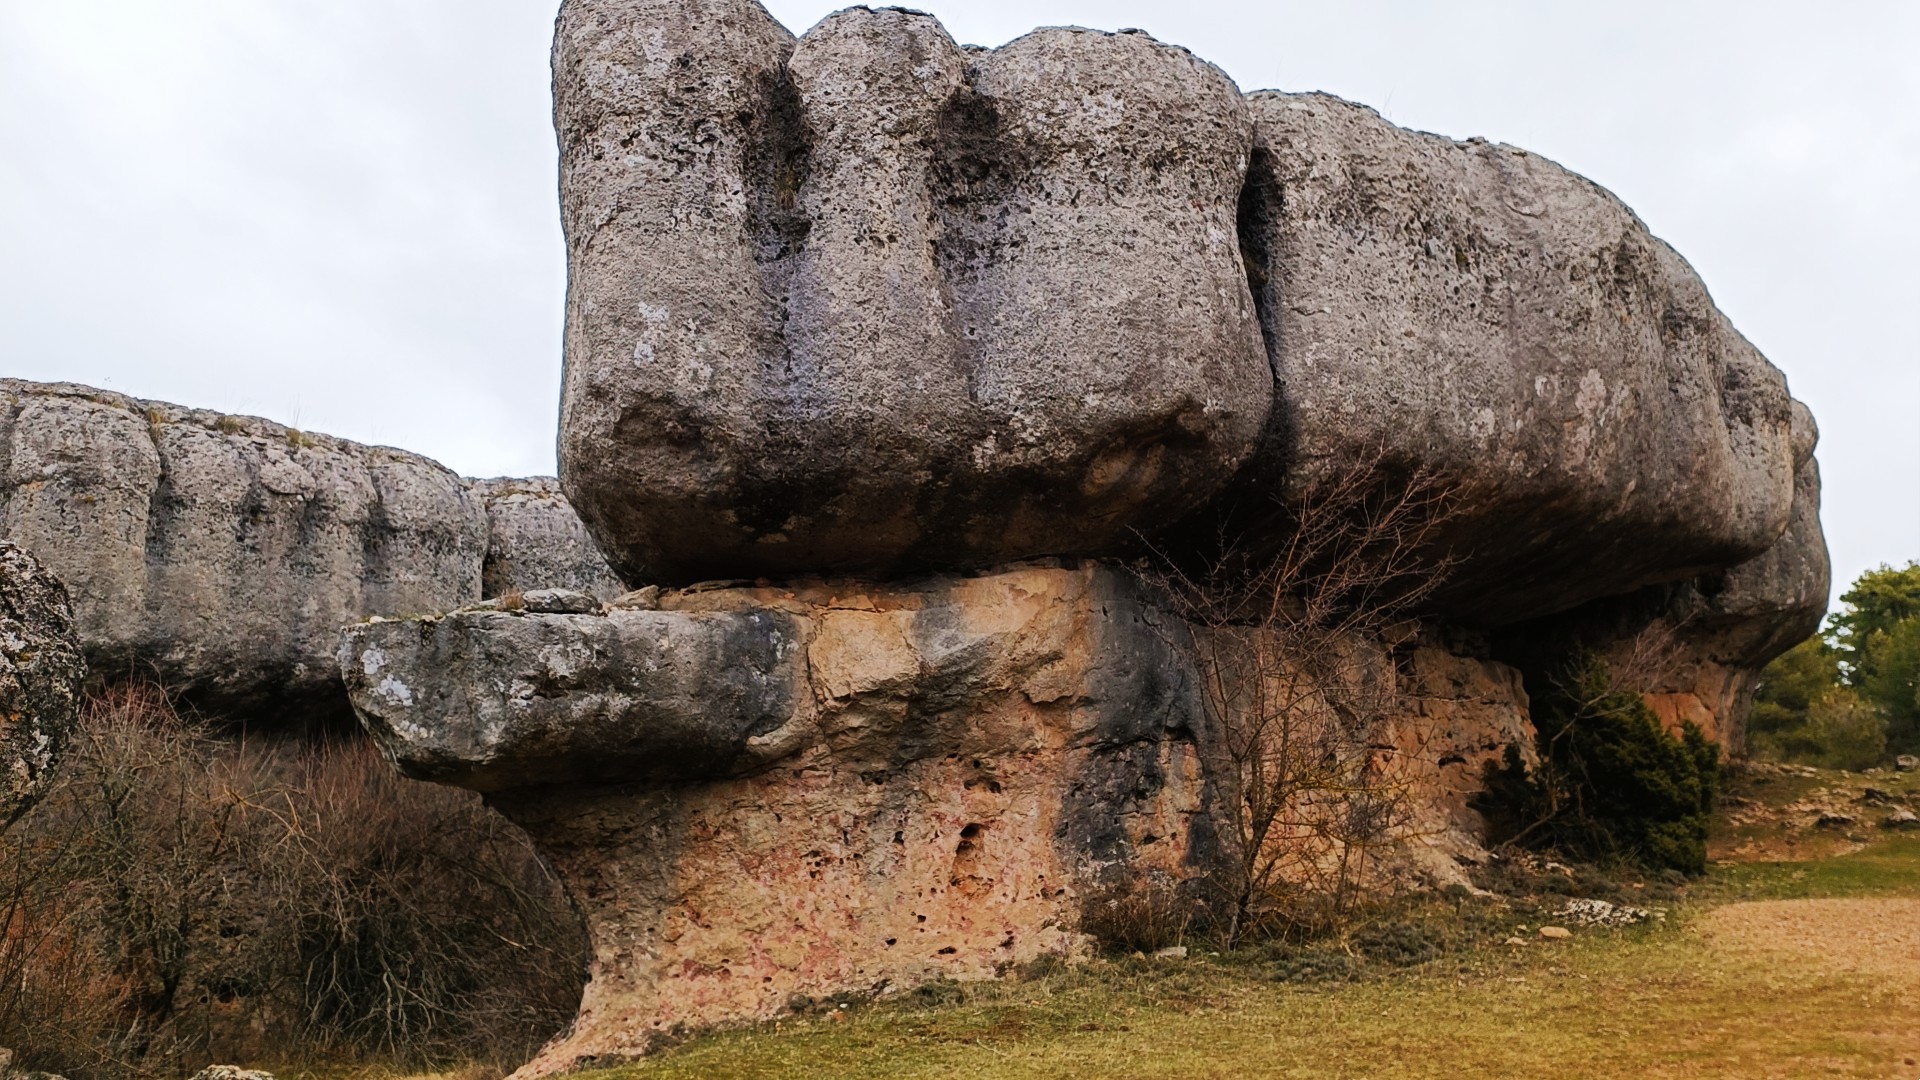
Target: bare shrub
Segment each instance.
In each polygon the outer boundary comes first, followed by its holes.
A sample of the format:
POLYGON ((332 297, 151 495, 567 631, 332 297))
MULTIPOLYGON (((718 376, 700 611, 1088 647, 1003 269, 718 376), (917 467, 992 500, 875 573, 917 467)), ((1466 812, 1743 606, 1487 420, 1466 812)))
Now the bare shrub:
POLYGON ((1165 876, 1158 873, 1090 893, 1082 900, 1080 930, 1109 948, 1122 951, 1152 953, 1161 949, 1182 944, 1195 921, 1195 904, 1191 895, 1165 876))
POLYGON ((1336 925, 1353 905, 1378 853, 1413 837, 1405 774, 1387 729, 1399 703, 1392 653, 1418 630, 1407 615, 1443 581, 1450 560, 1436 552, 1440 528, 1455 514, 1452 485, 1431 469, 1395 470, 1382 456, 1352 469, 1305 497, 1284 504, 1287 542, 1275 553, 1259 556, 1227 537, 1199 564, 1160 557, 1146 575, 1161 587, 1188 626, 1218 768, 1231 790, 1229 856, 1211 884, 1223 943, 1231 947, 1250 934, 1336 925))
POLYGON ((38 808, 0 839, 0 978, 0 1044, 16 1047, 23 1065, 85 1078, 142 1076, 193 1070, 215 1058, 360 1061, 421 1065, 461 1060, 522 1058, 567 1021, 577 1003, 584 965, 584 937, 559 888, 519 833, 469 793, 403 781, 362 740, 221 740, 176 713, 157 690, 122 688, 90 701, 56 786, 38 808))

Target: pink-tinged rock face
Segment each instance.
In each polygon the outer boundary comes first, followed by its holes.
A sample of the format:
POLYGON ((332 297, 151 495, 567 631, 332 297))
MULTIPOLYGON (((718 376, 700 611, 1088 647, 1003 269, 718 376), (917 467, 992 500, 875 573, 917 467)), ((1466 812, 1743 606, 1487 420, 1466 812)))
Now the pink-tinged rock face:
MULTIPOLYGON (((367 623, 346 632, 340 658, 356 706, 389 755, 410 775, 475 788, 525 829, 560 873, 588 919, 595 965, 577 1023, 524 1076, 647 1052, 668 1031, 780 1016, 794 999, 884 993, 942 978, 981 979, 1042 956, 1085 956, 1084 914, 1108 891, 1155 881, 1176 887, 1216 867, 1232 840, 1234 778, 1188 651, 1194 639, 1120 570, 1022 566, 976 577, 940 577, 890 584, 828 579, 795 586, 677 591, 580 616, 470 610, 423 621, 367 623)), ((1477 846, 1478 818, 1466 807, 1487 762, 1532 737, 1516 672, 1424 641, 1395 664, 1378 643, 1355 643, 1353 655, 1393 684, 1399 701, 1373 763, 1396 777, 1420 843, 1403 860, 1444 881, 1477 846)))
POLYGON ((570 276, 561 459, 566 491, 618 570, 631 580, 663 581, 923 566, 984 566, 1037 554, 1098 552, 1195 508, 1229 478, 1265 423, 1271 389, 1233 220, 1252 136, 1239 92, 1218 69, 1143 35, 1044 29, 994 51, 961 49, 931 16, 856 7, 829 17, 797 41, 752 0, 568 0, 559 19, 553 62, 570 276))

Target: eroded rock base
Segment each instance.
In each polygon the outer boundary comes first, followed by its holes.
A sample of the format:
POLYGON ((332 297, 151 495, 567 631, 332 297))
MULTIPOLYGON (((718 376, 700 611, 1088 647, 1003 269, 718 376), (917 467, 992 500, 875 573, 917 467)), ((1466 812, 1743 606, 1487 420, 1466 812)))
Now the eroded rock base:
MULTIPOLYGON (((1092 946, 1081 925, 1089 905, 1145 883, 1194 894, 1232 842, 1234 774, 1197 681, 1190 631, 1120 567, 1092 564, 1015 566, 987 574, 884 585, 845 581, 639 594, 587 615, 473 609, 433 619, 365 624, 348 631, 341 658, 357 708, 394 760, 411 775, 478 789, 533 837, 580 903, 592 939, 593 971, 577 1023, 520 1074, 529 1077, 645 1053, 676 1031, 773 1018, 800 1000, 906 990, 936 979, 984 979, 1045 956, 1082 957, 1092 946)), ((1404 789, 1415 819, 1411 872, 1441 884, 1478 850, 1478 820, 1467 805, 1488 761, 1532 737, 1518 673, 1427 630, 1378 655, 1400 703, 1376 752, 1404 789)))

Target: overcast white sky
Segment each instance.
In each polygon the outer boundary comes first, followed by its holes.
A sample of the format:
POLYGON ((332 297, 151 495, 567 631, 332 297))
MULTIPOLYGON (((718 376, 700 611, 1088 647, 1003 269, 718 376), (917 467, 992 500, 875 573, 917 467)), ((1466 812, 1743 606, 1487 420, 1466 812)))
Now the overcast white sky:
MULTIPOLYGON (((470 475, 552 471, 565 262, 557 222, 547 63, 553 0, 0 0, 0 374, 73 380, 425 452, 470 475)), ((1372 105, 1397 123, 1460 137, 1479 135, 1540 151, 1614 190, 1697 266, 1722 307, 1779 367, 1822 422, 1827 526, 1840 583, 1875 563, 1920 558, 1920 3, 1699 2, 1258 2, 1254 0, 964 0, 935 8, 959 40, 993 46, 1043 23, 1142 28, 1218 63, 1245 88, 1323 89, 1372 105)), ((777 0, 768 6, 798 32, 841 4, 777 0)))

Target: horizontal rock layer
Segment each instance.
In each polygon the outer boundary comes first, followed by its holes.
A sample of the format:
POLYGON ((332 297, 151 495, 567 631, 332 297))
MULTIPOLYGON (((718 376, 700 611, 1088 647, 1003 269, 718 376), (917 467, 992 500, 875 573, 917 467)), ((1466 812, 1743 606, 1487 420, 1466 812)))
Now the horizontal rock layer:
POLYGON ((77 718, 85 667, 65 587, 30 554, 8 541, 0 540, 0 831, 10 825, 37 800, 77 718))
POLYGON ((1451 484, 1453 516, 1436 542, 1455 560, 1449 583, 1429 607, 1485 626, 1518 622, 1595 599, 1734 565, 1766 551, 1786 529, 1794 496, 1789 402, 1783 378, 1719 313, 1694 271, 1609 192, 1539 156, 1481 140, 1461 142, 1393 126, 1371 109, 1326 95, 1262 92, 1247 98, 1258 141, 1239 223, 1276 382, 1276 402, 1261 448, 1236 484, 1195 527, 1211 535, 1224 511, 1251 550, 1270 550, 1287 539, 1276 504, 1310 499, 1366 470, 1385 480, 1427 469, 1451 484))
POLYGON ((961 49, 932 17, 899 9, 852 8, 827 17, 798 41, 751 0, 568 0, 561 8, 554 51, 555 112, 570 270, 560 460, 565 489, 618 570, 628 579, 680 583, 709 578, 992 564, 1035 554, 1099 552, 1197 507, 1232 474, 1265 423, 1271 390, 1233 222, 1252 136, 1238 90, 1218 69, 1142 34, 1043 29, 996 50, 961 49))
POLYGON ((274 423, 143 400, 76 385, 0 380, 0 534, 32 551, 67 583, 94 679, 154 679, 202 708, 269 725, 348 711, 333 655, 340 627, 371 615, 400 616, 442 611, 479 599, 487 562, 504 589, 559 584, 617 594, 618 588, 552 482, 483 482, 477 487, 420 455, 303 432, 274 423))
MULTIPOLYGON (((340 657, 356 705, 390 757, 409 775, 478 789, 531 835, 583 908, 594 943, 594 971, 578 1022, 531 1067, 532 1074, 644 1052, 671 1029, 778 1016, 792 997, 894 991, 936 978, 980 978, 1042 955, 1080 956, 1083 908, 1106 890, 1156 878, 1178 883, 1206 870, 1221 853, 1221 752, 1182 640, 1188 633, 1123 573, 1098 565, 1017 567, 990 574, 883 585, 848 580, 668 593, 580 616, 470 610, 435 619, 363 624, 346 632, 340 657)), ((1390 727, 1410 785, 1429 852, 1471 854, 1478 822, 1466 805, 1486 762, 1531 737, 1518 673, 1427 641, 1378 666, 1399 683, 1404 705, 1390 727)))

